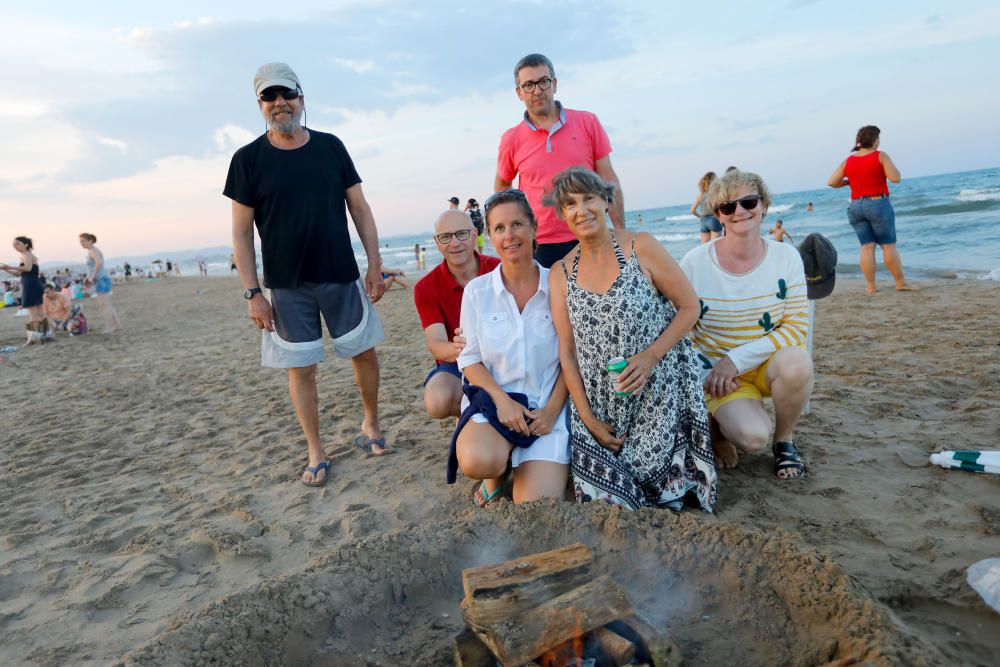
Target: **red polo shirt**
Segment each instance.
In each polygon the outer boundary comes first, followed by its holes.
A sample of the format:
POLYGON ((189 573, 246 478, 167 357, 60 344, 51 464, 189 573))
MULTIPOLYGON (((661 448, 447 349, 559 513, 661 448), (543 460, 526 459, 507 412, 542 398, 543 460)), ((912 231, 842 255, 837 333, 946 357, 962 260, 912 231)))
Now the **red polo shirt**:
MULTIPOLYGON (((460 326, 461 305, 464 287, 456 281, 444 260, 415 284, 413 292, 415 303, 423 328, 439 323, 444 325, 449 342, 454 339, 454 330, 460 326)), ((498 258, 476 253, 479 263, 477 276, 481 276, 493 270, 501 262, 498 258)))

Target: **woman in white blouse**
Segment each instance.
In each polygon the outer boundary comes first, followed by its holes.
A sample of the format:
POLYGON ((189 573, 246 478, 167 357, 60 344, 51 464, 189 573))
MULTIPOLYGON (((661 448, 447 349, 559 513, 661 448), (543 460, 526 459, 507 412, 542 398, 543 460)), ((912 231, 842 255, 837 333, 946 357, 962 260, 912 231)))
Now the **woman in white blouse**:
MULTIPOLYGON (((459 465, 466 476, 483 481, 476 489, 476 501, 482 506, 501 496, 508 482, 512 482, 515 504, 545 497, 564 497, 567 482, 570 451, 566 404, 567 390, 560 368, 558 342, 549 305, 548 271, 533 260, 537 223, 524 194, 518 190, 506 190, 495 194, 485 202, 486 229, 502 263, 493 271, 470 281, 464 290, 460 320, 467 344, 456 360, 469 383, 485 390, 496 406, 498 421, 520 436, 538 436, 529 447, 516 447, 477 412, 458 433, 456 449, 459 465), (529 407, 525 407, 508 396, 508 391, 527 395, 529 407)), ((462 411, 469 405, 468 398, 463 398, 462 411)))

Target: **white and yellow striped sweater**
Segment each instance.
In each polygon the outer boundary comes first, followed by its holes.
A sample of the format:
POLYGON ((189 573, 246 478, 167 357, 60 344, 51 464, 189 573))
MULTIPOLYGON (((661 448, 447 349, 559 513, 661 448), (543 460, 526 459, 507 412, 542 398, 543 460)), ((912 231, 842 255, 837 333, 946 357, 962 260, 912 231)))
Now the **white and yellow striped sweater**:
POLYGON ((765 255, 759 264, 746 274, 737 275, 726 272, 718 263, 714 247, 716 240, 693 249, 684 256, 680 265, 700 298, 701 314, 692 334, 704 375, 724 356, 728 356, 741 374, 760 366, 778 349, 795 345, 805 345, 808 325, 808 305, 803 263, 795 247, 765 239, 765 255))

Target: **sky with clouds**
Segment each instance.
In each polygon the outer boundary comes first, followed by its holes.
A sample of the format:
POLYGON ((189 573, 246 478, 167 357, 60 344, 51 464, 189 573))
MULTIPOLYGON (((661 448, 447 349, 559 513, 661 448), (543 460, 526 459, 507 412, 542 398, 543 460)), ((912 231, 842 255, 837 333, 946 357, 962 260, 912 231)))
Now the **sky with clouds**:
POLYGON ((519 120, 523 109, 513 90, 513 64, 527 52, 543 52, 554 61, 563 104, 596 112, 610 136, 628 210, 689 202, 702 172, 735 164, 760 173, 778 193, 820 187, 851 145, 857 127, 873 122, 883 129, 883 145, 907 177, 996 166, 1000 161, 1000 89, 995 85, 1000 54, 1000 5, 995 2, 738 2, 692 3, 580 1, 450 3, 389 1, 177 2, 24 3, 0 9, 0 80, 8 94, 0 108, 0 236, 31 235, 42 261, 79 258, 78 232, 94 232, 108 256, 229 244, 229 202, 221 194, 231 154, 265 129, 252 93, 252 74, 262 62, 288 61, 304 84, 308 126, 339 135, 352 153, 382 236, 428 231, 449 196, 485 198, 492 188, 499 135, 519 120))

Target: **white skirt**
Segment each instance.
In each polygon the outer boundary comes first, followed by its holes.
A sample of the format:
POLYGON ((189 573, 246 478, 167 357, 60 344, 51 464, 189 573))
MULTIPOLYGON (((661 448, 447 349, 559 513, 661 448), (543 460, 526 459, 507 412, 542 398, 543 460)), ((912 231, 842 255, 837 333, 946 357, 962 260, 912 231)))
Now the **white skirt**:
MULTIPOLYGON (((553 429, 551 433, 539 437, 528 447, 514 447, 511 456, 511 465, 515 468, 525 461, 549 461, 568 465, 571 459, 568 405, 570 399, 567 399, 567 403, 553 425, 553 429)), ((470 418, 477 423, 489 423, 486 417, 480 413, 476 413, 470 418)))

